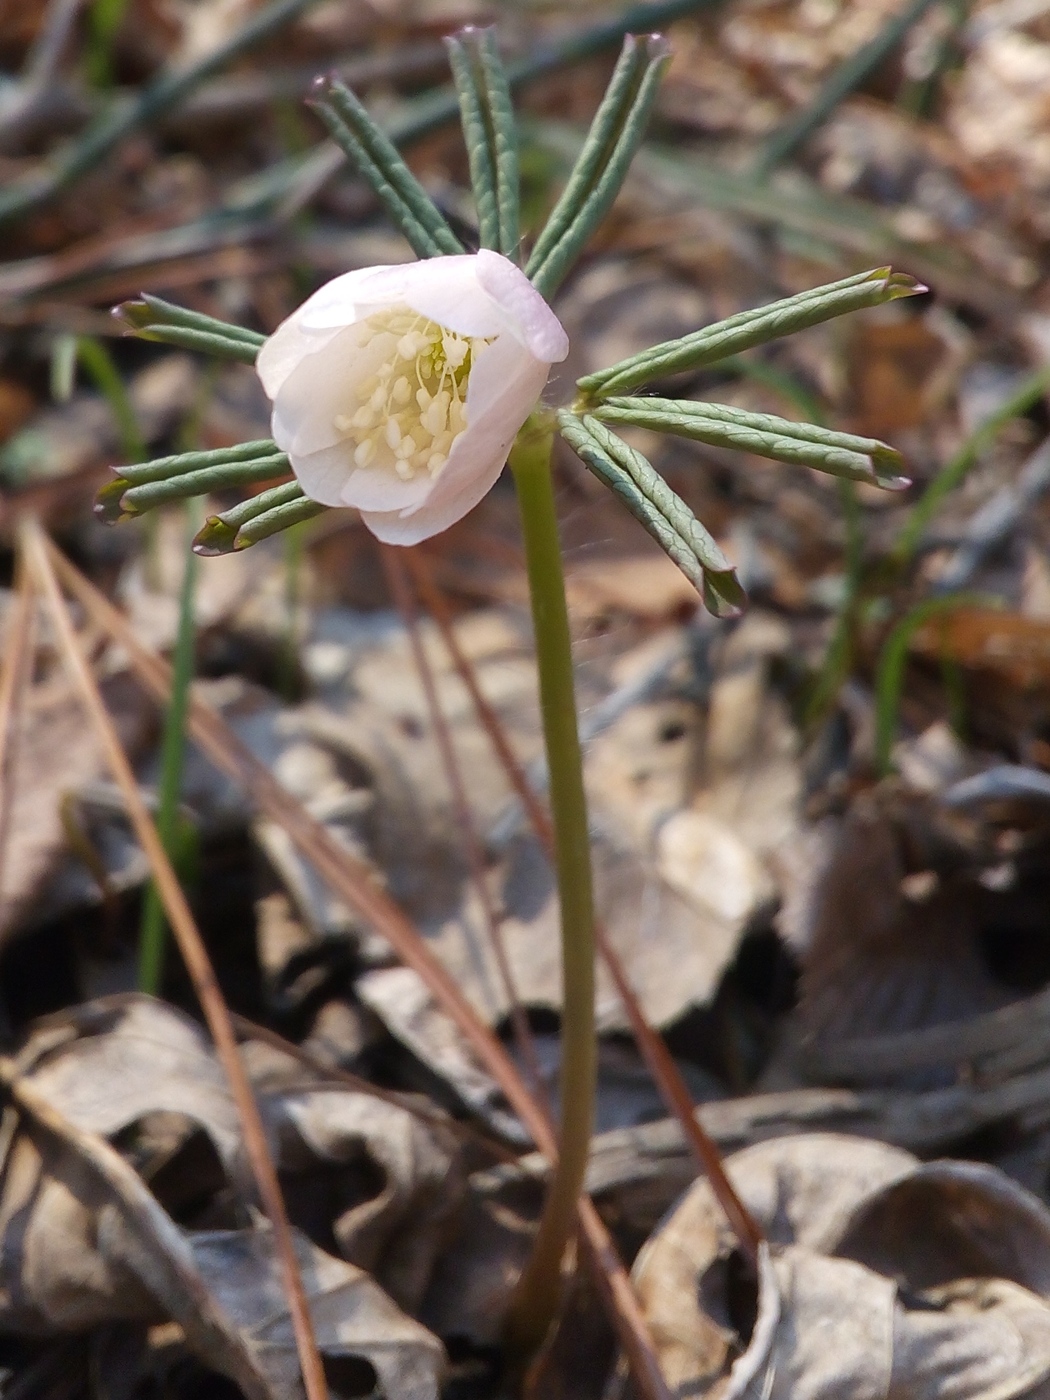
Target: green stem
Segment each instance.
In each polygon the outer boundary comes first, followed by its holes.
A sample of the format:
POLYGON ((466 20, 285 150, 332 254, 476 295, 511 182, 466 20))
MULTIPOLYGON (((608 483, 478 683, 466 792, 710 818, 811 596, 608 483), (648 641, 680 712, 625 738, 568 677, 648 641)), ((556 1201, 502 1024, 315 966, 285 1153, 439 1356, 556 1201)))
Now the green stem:
MULTIPOLYGON (((194 657, 194 598, 198 558, 188 547, 181 592, 178 628, 173 657, 172 689, 164 725, 158 795, 157 830, 166 850, 177 866, 186 862, 179 860, 179 807, 186 740, 186 720, 194 657)), ((146 891, 140 931, 138 979, 139 990, 153 995, 159 993, 162 978, 167 926, 162 904, 155 883, 151 880, 146 891)), ((187 512, 188 535, 191 540, 198 522, 187 512)))
POLYGON ((507 1341, 513 1355, 526 1357, 541 1345, 558 1308, 563 1257, 574 1227, 593 1127, 596 1062, 593 907, 589 835, 575 699, 569 626, 550 463, 554 422, 537 414, 523 428, 509 458, 518 493, 528 571, 555 842, 555 859, 561 918, 563 982, 562 1049, 560 1085, 561 1120, 558 1153, 532 1254, 518 1287, 508 1323, 507 1341))

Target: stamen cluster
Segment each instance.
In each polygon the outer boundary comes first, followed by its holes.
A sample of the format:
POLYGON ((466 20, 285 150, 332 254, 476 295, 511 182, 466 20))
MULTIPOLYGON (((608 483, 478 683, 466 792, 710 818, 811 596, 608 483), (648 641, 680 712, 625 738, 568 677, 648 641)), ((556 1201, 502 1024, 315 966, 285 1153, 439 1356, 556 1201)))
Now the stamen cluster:
POLYGON ((382 359, 378 371, 355 384, 356 408, 333 419, 336 430, 354 444, 353 458, 357 467, 388 466, 401 478, 409 481, 424 471, 435 478, 447 462, 453 444, 466 428, 466 386, 473 359, 491 340, 461 335, 405 307, 393 307, 371 315, 362 324, 362 343, 382 359))

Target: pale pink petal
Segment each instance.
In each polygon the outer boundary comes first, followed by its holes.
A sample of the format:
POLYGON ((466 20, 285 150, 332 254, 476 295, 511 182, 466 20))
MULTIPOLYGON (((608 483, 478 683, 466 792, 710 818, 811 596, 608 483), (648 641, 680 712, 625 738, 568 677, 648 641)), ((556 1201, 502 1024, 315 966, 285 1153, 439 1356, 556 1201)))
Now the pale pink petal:
POLYGON ((324 505, 335 507, 343 506, 342 492, 349 475, 354 469, 352 444, 341 442, 326 449, 296 457, 292 462, 293 471, 304 493, 310 498, 324 505))
POLYGON ((551 364, 565 360, 569 346, 568 338, 560 322, 542 296, 518 267, 505 257, 491 250, 480 250, 475 259, 479 284, 502 309, 506 316, 508 329, 522 342, 537 359, 551 364))
POLYGON ((331 280, 289 317, 261 348, 257 363, 261 380, 273 403, 272 428, 275 440, 287 452, 305 493, 322 504, 356 506, 379 539, 409 544, 439 532, 468 512, 497 480, 515 436, 540 397, 551 363, 564 359, 568 346, 563 327, 518 267, 495 252, 450 256, 414 263, 361 269, 331 280), (378 369, 393 349, 391 337, 371 333, 359 324, 377 311, 405 306, 459 334, 493 341, 474 360, 467 385, 465 430, 454 444, 447 463, 435 479, 422 474, 403 482, 389 465, 360 468, 354 463, 354 442, 335 426, 335 419, 355 407, 355 387, 378 369))
POLYGON ((345 328, 367 318, 378 306, 389 305, 401 300, 400 290, 406 271, 415 264, 384 266, 353 270, 328 281, 282 322, 264 343, 256 360, 256 367, 268 397, 274 399, 303 357, 322 351, 345 328))
POLYGON ((333 327, 326 333, 306 334, 292 316, 281 324, 260 348, 255 363, 255 367, 267 395, 272 401, 277 397, 289 377, 305 357, 323 350, 342 330, 342 326, 333 327))
POLYGON ((335 425, 336 417, 356 407, 355 385, 377 371, 388 349, 377 337, 362 347, 357 328, 349 327, 337 334, 322 352, 305 356, 286 380, 275 400, 271 428, 275 442, 292 456, 319 451, 335 444, 345 436, 335 425))
POLYGON ((287 320, 296 322, 304 331, 322 331, 332 327, 349 325, 370 315, 376 306, 387 306, 400 302, 402 282, 417 264, 409 262, 404 264, 373 266, 344 273, 324 284, 305 301, 287 320))
POLYGON ((365 510, 405 510, 415 507, 428 497, 435 485, 435 479, 423 473, 409 480, 400 479, 388 466, 355 467, 351 475, 344 483, 340 504, 365 510))

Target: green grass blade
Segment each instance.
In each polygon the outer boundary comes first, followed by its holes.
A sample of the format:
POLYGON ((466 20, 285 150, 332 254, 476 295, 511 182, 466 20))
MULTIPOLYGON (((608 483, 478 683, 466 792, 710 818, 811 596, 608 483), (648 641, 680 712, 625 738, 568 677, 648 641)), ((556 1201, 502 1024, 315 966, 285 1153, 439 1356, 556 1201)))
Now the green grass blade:
POLYGON ((84 336, 77 339, 77 358, 97 389, 107 401, 117 426, 122 454, 130 463, 142 461, 149 454, 121 375, 105 345, 97 338, 84 336))
POLYGON ((875 760, 878 774, 885 777, 892 770, 892 748, 896 733, 900 699, 902 693, 909 646, 916 632, 934 617, 960 608, 989 602, 971 593, 928 598, 910 610, 892 629, 881 650, 875 678, 876 710, 875 760))
MULTIPOLYGON (((178 628, 172 660, 172 688, 164 723, 158 793, 157 831, 176 868, 185 865, 185 840, 179 840, 180 821, 179 804, 184 766, 188 701, 194 666, 194 644, 195 636, 194 603, 198 560, 188 548, 180 596, 178 628)), ((167 926, 162 903, 154 882, 150 881, 145 894, 139 940, 138 986, 140 991, 157 996, 161 990, 167 926)))
POLYGON ((914 507, 893 548, 893 557, 900 564, 907 563, 914 555, 924 534, 945 497, 959 486, 1005 424, 1026 413, 1050 390, 1050 367, 1045 365, 1026 378, 1009 398, 975 429, 960 449, 938 473, 914 507))
POLYGON ((902 40, 910 29, 937 0, 911 0, 899 13, 891 17, 879 33, 835 69, 809 105, 770 136, 755 165, 756 178, 766 179, 776 167, 788 159, 827 118, 844 98, 867 78, 902 40))
POLYGON ((236 58, 292 21, 317 0, 275 0, 252 14, 248 21, 225 40, 193 63, 173 71, 164 72, 147 84, 131 102, 108 108, 82 135, 78 136, 43 174, 35 173, 9 184, 0 194, 0 226, 10 223, 47 203, 97 165, 127 136, 177 107, 190 92, 236 58))

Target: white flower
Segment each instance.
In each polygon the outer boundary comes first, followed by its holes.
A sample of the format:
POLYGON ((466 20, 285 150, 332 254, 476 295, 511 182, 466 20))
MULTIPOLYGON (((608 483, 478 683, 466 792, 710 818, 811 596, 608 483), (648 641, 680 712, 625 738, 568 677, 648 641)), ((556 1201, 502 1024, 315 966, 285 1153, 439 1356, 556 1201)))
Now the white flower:
POLYGON ((326 505, 356 507, 373 534, 388 543, 411 544, 442 531, 469 511, 496 482, 517 432, 536 405, 552 364, 566 356, 569 342, 559 321, 519 268, 496 252, 483 250, 473 255, 445 256, 397 266, 382 266, 345 273, 323 286, 277 328, 260 349, 256 368, 273 406, 272 431, 307 496, 326 505))

